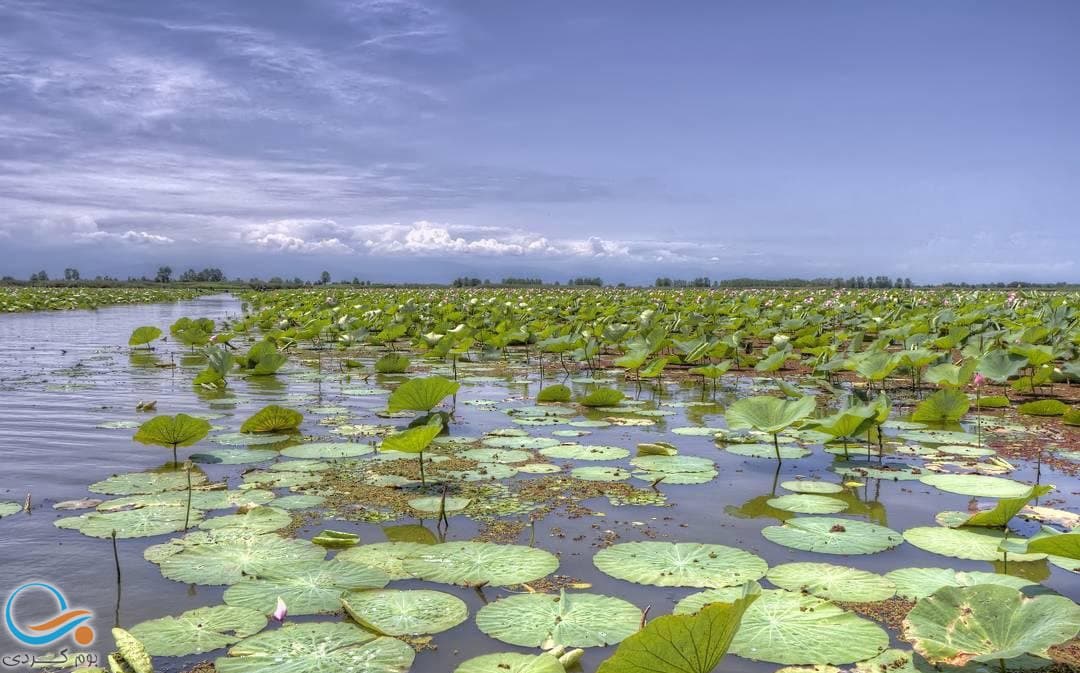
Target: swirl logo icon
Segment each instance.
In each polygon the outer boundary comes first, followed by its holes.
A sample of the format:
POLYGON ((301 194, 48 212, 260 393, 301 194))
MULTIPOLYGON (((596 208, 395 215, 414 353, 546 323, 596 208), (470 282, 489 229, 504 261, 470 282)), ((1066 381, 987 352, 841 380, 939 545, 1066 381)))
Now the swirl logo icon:
POLYGON ((31 646, 43 646, 51 644, 62 639, 70 634, 78 645, 86 646, 93 642, 95 635, 93 629, 86 623, 93 618, 93 612, 83 609, 71 609, 62 593, 57 588, 45 583, 35 582, 23 585, 14 590, 8 598, 4 610, 4 619, 7 630, 18 641, 31 646), (16 600, 19 596, 30 591, 43 591, 52 596, 57 606, 57 615, 41 623, 20 626, 15 617, 16 600))

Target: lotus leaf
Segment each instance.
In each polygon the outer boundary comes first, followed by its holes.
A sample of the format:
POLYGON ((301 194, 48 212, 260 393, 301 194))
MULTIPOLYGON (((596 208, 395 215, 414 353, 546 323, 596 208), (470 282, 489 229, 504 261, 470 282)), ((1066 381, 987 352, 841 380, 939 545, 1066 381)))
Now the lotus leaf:
POLYGON ((1031 486, 1019 482, 999 477, 971 474, 962 475, 958 474, 928 474, 919 478, 921 482, 947 492, 972 496, 990 498, 1023 498, 1031 491, 1031 486))
POLYGON ((216 530, 226 528, 241 529, 254 534, 269 533, 289 526, 292 522, 292 515, 283 510, 268 506, 257 506, 243 513, 215 517, 202 522, 199 527, 204 530, 216 530))
POLYGON ((841 484, 830 482, 806 480, 782 481, 781 488, 798 493, 817 494, 835 494, 843 492, 844 488, 841 484))
MULTIPOLYGON (((998 548, 1004 537, 1004 532, 982 528, 951 528, 936 526, 911 528, 904 531, 904 540, 913 545, 922 549, 945 556, 964 559, 988 561, 1002 561, 1007 558, 998 548)), ((1020 554, 1008 553, 1008 561, 1033 561, 1045 558, 1045 554, 1020 554)))
POLYGON ((404 570, 414 577, 430 581, 449 584, 506 586, 528 582, 541 578, 555 571, 558 567, 558 559, 545 550, 517 545, 504 545, 481 542, 449 542, 430 546, 414 552, 402 559, 404 570))
POLYGON ((593 466, 574 468, 571 472, 571 477, 585 481, 608 482, 622 481, 630 478, 631 473, 624 469, 616 467, 593 466))
POLYGON ((591 647, 611 645, 620 642, 638 630, 642 615, 641 611, 631 603, 615 597, 586 593, 572 593, 562 592, 558 595, 536 593, 513 595, 485 605, 476 615, 476 626, 482 632, 503 642, 524 647, 591 647))
POLYGON ((189 513, 186 507, 175 505, 157 505, 106 513, 95 512, 56 520, 53 524, 58 528, 76 530, 84 535, 100 538, 109 538, 115 533, 117 538, 125 539, 155 536, 184 530, 185 522, 192 526, 198 524, 202 517, 202 511, 192 509, 189 513))
POLYGON ((890 579, 874 573, 849 567, 823 563, 788 563, 771 568, 765 577, 775 585, 787 590, 806 593, 826 600, 848 602, 870 602, 886 600, 896 594, 896 586, 890 579))
POLYGON ((468 618, 468 609, 465 603, 455 596, 443 592, 427 590, 369 590, 348 592, 342 596, 340 602, 348 613, 357 623, 379 634, 394 636, 404 636, 440 633, 456 626, 468 618))
POLYGON ((143 622, 131 628, 130 633, 141 641, 151 656, 185 656, 205 653, 231 645, 262 630, 267 624, 266 611, 258 611, 247 608, 224 605, 199 608, 185 612, 177 617, 167 617, 143 622))
POLYGON ((478 656, 465 661, 455 669, 453 673, 565 673, 565 669, 558 658, 550 654, 532 655, 516 653, 498 653, 478 656))
POLYGON ((571 398, 571 389, 563 385, 556 384, 542 389, 537 396, 537 402, 568 402, 571 398))
POLYGON ((656 542, 647 541, 617 544, 600 551, 592 559, 597 568, 611 576, 640 584, 670 587, 728 587, 759 579, 765 575, 768 566, 760 557, 736 548, 713 544, 656 542))
POLYGON ((135 346, 146 345, 160 338, 163 333, 161 329, 155 326, 141 326, 134 329, 128 340, 128 346, 135 346))
POLYGON ((267 574, 233 584, 224 594, 224 601, 229 605, 254 609, 265 615, 273 611, 279 596, 287 604, 290 615, 327 614, 337 612, 341 607, 340 598, 344 592, 356 589, 381 589, 390 581, 390 577, 381 570, 342 559, 328 561, 311 561, 276 570, 276 574, 267 574))
POLYGON ((342 551, 336 556, 337 560, 355 563, 379 569, 387 573, 391 580, 407 579, 413 577, 404 567, 404 560, 414 554, 429 551, 431 545, 425 543, 401 541, 363 545, 342 551))
POLYGON ((289 568, 306 561, 319 561, 325 557, 326 550, 306 540, 282 538, 273 533, 248 536, 225 537, 208 543, 188 547, 161 560, 160 564, 161 572, 166 578, 190 584, 211 585, 234 584, 252 576, 279 576, 287 573, 289 568))
POLYGON ((460 387, 459 383, 440 376, 434 376, 423 378, 416 378, 406 381, 396 388, 390 396, 388 402, 388 410, 392 412, 407 410, 427 412, 439 405, 446 397, 457 393, 460 387))
MULTIPOLYGON (((783 525, 766 527, 761 533, 772 542, 797 549, 820 553, 849 555, 877 553, 901 544, 904 539, 898 532, 882 526, 853 520, 828 517, 798 517, 785 521, 783 525)), ((830 662, 809 662, 814 663, 834 663, 830 662)))
MULTIPOLYGON (((104 480, 91 484, 88 488, 91 492, 119 496, 161 493, 173 490, 186 489, 188 485, 188 476, 186 472, 180 471, 150 472, 129 473, 114 475, 104 480)), ((207 481, 206 476, 199 472, 192 472, 190 476, 192 486, 199 486, 207 481)))
POLYGON ((895 583, 897 595, 910 600, 917 600, 929 596, 944 586, 971 586, 983 584, 998 584, 1020 590, 1036 585, 1035 583, 1020 577, 996 573, 978 572, 961 572, 948 568, 901 568, 885 574, 885 578, 895 583))
POLYGON ((568 444, 560 444, 539 450, 541 454, 550 458, 575 460, 596 461, 618 460, 629 456, 630 452, 622 447, 594 445, 568 444))
POLYGON ((193 445, 206 436, 211 428, 210 423, 202 419, 180 413, 173 416, 157 416, 142 424, 132 438, 137 442, 175 448, 193 445))
POLYGON ((243 423, 240 429, 241 433, 272 433, 284 431, 291 431, 297 429, 303 420, 303 415, 297 411, 276 405, 268 405, 254 414, 243 423))
POLYGON ((772 507, 787 511, 806 514, 833 514, 845 511, 849 505, 842 500, 824 495, 808 494, 792 494, 769 499, 766 503, 772 507))
POLYGON ((388 637, 381 637, 348 623, 319 622, 293 624, 245 639, 230 649, 228 657, 217 658, 215 668, 218 673, 405 673, 411 667, 415 654, 412 648, 402 641, 388 637))
POLYGON ((369 454, 373 452, 374 448, 367 444, 343 442, 336 443, 310 443, 289 447, 281 451, 281 455, 299 459, 333 459, 355 457, 369 454))

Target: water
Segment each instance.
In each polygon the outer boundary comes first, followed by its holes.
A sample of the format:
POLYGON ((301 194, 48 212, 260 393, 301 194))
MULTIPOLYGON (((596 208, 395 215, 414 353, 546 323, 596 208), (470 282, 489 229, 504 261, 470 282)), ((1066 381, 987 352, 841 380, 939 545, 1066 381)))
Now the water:
MULTIPOLYGON (((55 502, 91 497, 87 485, 116 473, 158 468, 171 461, 168 450, 131 442, 132 430, 98 429, 101 422, 150 418, 133 410, 139 400, 157 400, 157 414, 224 412, 229 416, 212 422, 231 432, 252 412, 271 402, 295 406, 333 405, 349 407, 352 423, 386 423, 373 415, 385 399, 342 395, 337 391, 350 385, 392 387, 401 377, 374 378, 366 383, 313 382, 286 375, 247 382, 239 378, 230 385, 239 404, 234 408, 215 407, 194 392, 190 382, 197 359, 187 358, 178 343, 159 344, 154 355, 131 355, 125 343, 133 328, 143 325, 167 326, 182 316, 222 319, 240 315, 241 302, 224 294, 175 304, 121 306, 95 310, 0 315, 0 500, 19 500, 32 493, 33 511, 0 519, 0 597, 28 581, 46 581, 62 589, 73 607, 90 608, 98 641, 90 648, 103 653, 112 647, 108 629, 220 602, 224 587, 189 586, 163 579, 156 566, 142 559, 142 550, 171 536, 119 541, 118 548, 122 579, 119 593, 111 542, 55 529, 54 520, 77 513, 54 511, 55 502), (154 363, 178 363, 178 368, 159 368, 154 363)), ((696 424, 723 425, 719 409, 661 405, 701 398, 694 382, 665 384, 665 395, 647 406, 676 412, 651 427, 613 427, 596 429, 580 442, 633 448, 639 441, 673 441, 683 454, 705 456, 717 462, 721 475, 708 485, 660 487, 671 507, 614 507, 604 500, 586 502, 594 514, 574 518, 555 514, 524 530, 518 542, 526 545, 533 534, 536 545, 560 555, 559 573, 592 583, 591 592, 620 596, 657 616, 669 612, 674 602, 699 590, 644 587, 611 578, 595 569, 590 561, 602 542, 616 535, 619 542, 646 539, 718 543, 750 550, 774 565, 797 560, 840 563, 881 573, 901 567, 950 567, 960 570, 995 571, 994 564, 941 557, 905 544, 877 555, 842 557, 800 552, 765 541, 760 529, 779 522, 767 515, 752 519, 725 511, 750 503, 747 511, 773 493, 784 494, 775 484, 799 475, 837 480, 827 468, 834 458, 818 449, 811 458, 783 462, 744 458, 719 450, 709 437, 672 436, 670 428, 696 424)), ((945 494, 920 483, 867 480, 857 496, 876 510, 874 522, 899 530, 932 524, 936 511, 966 509, 968 497, 945 494)), ((540 390, 534 366, 525 385, 509 379, 464 384, 452 433, 476 436, 490 429, 512 426, 502 408, 532 404, 522 399, 540 390), (471 399, 498 400, 500 410, 463 404, 471 399)), ((425 673, 448 673, 467 657, 489 652, 519 650, 479 634, 471 620, 433 639, 439 649, 419 652, 412 670, 425 673)), ((1075 599, 1080 598, 1080 583, 1063 570, 1041 563, 1011 564, 1010 573, 1022 572, 1075 599)), ((483 598, 473 590, 413 581, 393 582, 392 588, 433 588, 455 594, 468 603, 471 614, 508 590, 486 589, 483 598)), ((325 527, 357 532, 366 543, 385 540, 379 525, 335 521, 307 525, 297 533, 306 538, 325 527)), ((156 660, 158 671, 169 673, 224 653, 156 660)), ((1044 468, 1041 481, 1058 485, 1058 498, 1077 490, 1075 479, 1044 468)), ((447 539, 470 539, 479 527, 471 519, 454 517, 447 539)), ((773 671, 777 666, 728 657, 723 671, 773 671)), ((51 616, 52 607, 29 598, 19 606, 23 619, 51 616)), ((236 478, 243 466, 206 466, 210 479, 236 478)), ((593 648, 585 656, 584 670, 594 670, 611 649, 593 648)), ((27 650, 0 630, 0 655, 27 650)), ((334 440, 308 413, 302 431, 334 440)), ((499 362, 471 367, 469 374, 499 373, 499 362)), ((1022 466, 1011 478, 1033 482, 1031 466, 1022 466)), ((525 428, 538 437, 565 426, 525 428)), ((527 370, 517 369, 511 379, 521 381, 527 370)), ((640 398, 654 400, 655 392, 645 389, 640 398)), ((289 371, 302 371, 293 357, 289 371)))

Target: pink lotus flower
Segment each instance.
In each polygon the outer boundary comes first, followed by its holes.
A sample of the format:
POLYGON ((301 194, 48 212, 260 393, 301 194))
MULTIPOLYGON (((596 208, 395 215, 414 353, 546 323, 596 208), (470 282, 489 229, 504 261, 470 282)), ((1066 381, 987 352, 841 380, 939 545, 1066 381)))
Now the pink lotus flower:
POLYGON ((985 384, 986 378, 980 373, 976 373, 973 378, 973 382, 976 387, 981 387, 985 384))
POLYGON ((278 597, 276 607, 271 617, 280 624, 285 621, 287 614, 287 606, 281 597, 278 597))

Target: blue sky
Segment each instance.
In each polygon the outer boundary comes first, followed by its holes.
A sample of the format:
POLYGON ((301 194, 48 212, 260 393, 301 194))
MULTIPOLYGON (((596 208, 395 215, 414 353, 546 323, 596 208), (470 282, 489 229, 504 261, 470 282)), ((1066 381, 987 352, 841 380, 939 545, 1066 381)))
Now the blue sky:
POLYGON ((1080 3, 907 0, 891 2, 507 2, 503 0, 195 0, 0 0, 0 273, 19 275, 77 265, 85 275, 153 273, 157 266, 220 266, 231 276, 311 276, 323 269, 347 279, 444 281, 465 273, 482 277, 600 275, 611 281, 639 282, 663 275, 682 277, 888 275, 937 280, 1080 280, 1080 3))

